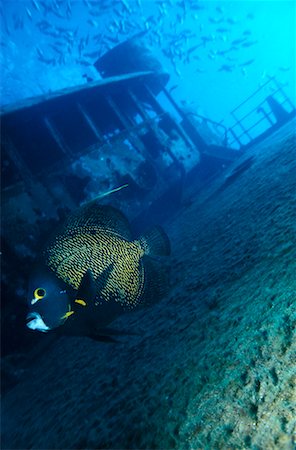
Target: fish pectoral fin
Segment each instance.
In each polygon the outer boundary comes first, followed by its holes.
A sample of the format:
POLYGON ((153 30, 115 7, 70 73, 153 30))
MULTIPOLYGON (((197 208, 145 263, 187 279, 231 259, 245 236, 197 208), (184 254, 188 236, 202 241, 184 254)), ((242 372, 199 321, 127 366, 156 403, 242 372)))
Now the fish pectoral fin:
POLYGON ((91 271, 92 270, 87 270, 84 275, 79 286, 76 297, 80 302, 82 301, 86 303, 91 305, 94 304, 94 299, 95 301, 97 287, 91 271))

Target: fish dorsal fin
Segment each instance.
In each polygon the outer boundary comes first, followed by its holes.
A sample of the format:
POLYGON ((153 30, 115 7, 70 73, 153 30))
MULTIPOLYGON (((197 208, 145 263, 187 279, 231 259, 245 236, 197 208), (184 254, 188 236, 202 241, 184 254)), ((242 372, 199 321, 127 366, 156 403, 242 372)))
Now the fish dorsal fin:
POLYGON ((123 213, 111 206, 107 205, 100 205, 96 203, 92 203, 81 208, 69 216, 64 225, 64 233, 82 230, 85 232, 100 229, 107 232, 114 233, 122 237, 127 240, 131 240, 132 235, 129 223, 123 213))

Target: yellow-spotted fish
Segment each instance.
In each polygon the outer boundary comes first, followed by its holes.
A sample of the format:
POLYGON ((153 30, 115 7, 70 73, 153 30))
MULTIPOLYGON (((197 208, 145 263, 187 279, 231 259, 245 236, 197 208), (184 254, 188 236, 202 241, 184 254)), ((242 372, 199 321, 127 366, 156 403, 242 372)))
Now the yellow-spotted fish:
POLYGON ((121 314, 156 302, 165 294, 168 284, 168 269, 160 257, 169 255, 170 251, 169 239, 161 227, 154 227, 138 239, 133 240, 129 222, 120 211, 112 207, 92 202, 69 216, 65 223, 48 245, 44 252, 45 268, 39 268, 32 278, 29 289, 29 299, 30 309, 27 326, 32 329, 45 332, 55 329, 63 334, 84 335, 99 339, 115 332, 105 327, 121 314))

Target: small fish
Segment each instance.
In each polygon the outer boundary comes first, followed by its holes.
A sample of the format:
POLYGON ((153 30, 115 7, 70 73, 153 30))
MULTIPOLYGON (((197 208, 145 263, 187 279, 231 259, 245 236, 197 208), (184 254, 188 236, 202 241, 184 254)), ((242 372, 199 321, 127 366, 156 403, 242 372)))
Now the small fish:
POLYGON ((190 5, 190 9, 195 10, 201 10, 205 9, 205 6, 200 4, 201 3, 193 3, 191 4, 190 5))
POLYGON ((235 62, 239 59, 234 57, 228 56, 226 56, 225 59, 231 62, 235 62))
POLYGON ((32 0, 32 4, 36 10, 37 11, 41 12, 40 11, 40 7, 37 1, 36 0, 32 0))
POLYGON ((169 92, 170 93, 174 91, 178 86, 179 85, 175 85, 173 86, 168 90, 169 92))
POLYGON ((256 16, 252 13, 248 13, 247 16, 247 18, 253 20, 255 17, 256 16))
POLYGON ((44 54, 42 50, 38 47, 36 47, 36 50, 39 57, 42 58, 44 57, 44 54))
POLYGON ((113 11, 114 14, 120 18, 124 17, 125 13, 122 9, 114 8, 113 11))
POLYGON ((123 6, 128 13, 131 13, 132 12, 130 6, 127 1, 128 0, 121 0, 121 2, 123 6))
POLYGON ((208 19, 210 23, 217 24, 221 23, 221 21, 222 23, 224 19, 220 17, 219 18, 215 17, 209 17, 208 19))
POLYGON ((66 16, 68 19, 72 17, 72 8, 71 1, 69 0, 67 0, 66 12, 66 16))
POLYGON ((65 43, 60 41, 56 41, 55 40, 54 45, 61 47, 64 47, 65 43))
POLYGON ((119 40, 119 38, 117 35, 116 37, 112 36, 105 36, 105 40, 114 44, 118 44, 119 40))
POLYGON ((89 14, 95 17, 98 17, 102 14, 101 11, 91 10, 90 9, 89 14))
MULTIPOLYGON (((30 329, 45 332, 53 330, 60 334, 92 337, 97 340, 106 335, 105 328, 118 316, 125 313, 156 302, 166 293, 168 284, 168 271, 161 258, 170 254, 170 245, 168 237, 160 227, 154 227, 137 239, 133 240, 128 221, 120 211, 110 206, 98 205, 95 199, 71 214, 44 250, 43 257, 44 261, 32 275, 29 285, 28 299, 29 305, 28 321, 27 325, 30 329)), ((107 193, 106 195, 122 188, 121 187, 107 193)))
POLYGON ((216 32, 221 33, 226 33, 230 31, 229 28, 225 28, 221 27, 222 28, 218 28, 217 27, 216 32))
POLYGON ((233 65, 227 65, 225 64, 221 66, 218 70, 219 71, 232 72, 235 66, 233 65))
POLYGON ((54 65, 54 66, 56 65, 56 61, 55 58, 45 58, 44 56, 40 56, 39 54, 38 59, 38 60, 48 65, 54 65))
POLYGON ((227 22, 232 25, 238 24, 236 23, 238 22, 237 18, 233 17, 231 17, 227 19, 227 22))
POLYGON ((202 44, 198 44, 188 49, 187 54, 188 55, 189 55, 197 49, 201 47, 202 44))
POLYGON ((252 60, 249 60, 245 62, 240 64, 239 67, 242 67, 250 65, 256 60, 254 59, 250 59, 252 60))
POLYGON ((92 65, 92 63, 84 59, 76 59, 76 63, 77 63, 83 66, 87 66, 87 67, 92 65))
POLYGON ((280 68, 279 66, 279 70, 282 72, 287 72, 292 69, 291 68, 290 66, 281 66, 280 68))
POLYGON ((82 56, 86 58, 99 58, 101 56, 101 52, 97 50, 97 51, 86 53, 85 52, 82 56))
POLYGON ((257 39, 256 41, 248 41, 243 43, 242 46, 246 48, 250 47, 258 43, 257 39))
POLYGON ((57 59, 58 64, 66 64, 66 58, 64 54, 62 54, 64 53, 60 54, 58 60, 57 59))
POLYGON ((90 20, 87 20, 87 24, 88 23, 92 26, 96 28, 98 27, 98 22, 92 19, 88 19, 90 20))
POLYGON ((44 10, 43 12, 45 15, 52 10, 52 6, 48 3, 43 0, 39 0, 39 5, 41 5, 44 10))
POLYGON ((54 27, 61 33, 72 33, 72 30, 70 30, 67 28, 59 26, 54 27))
POLYGON ((215 51, 211 50, 208 54, 208 58, 212 60, 216 59, 217 53, 215 51))
POLYGON ((31 21, 32 19, 32 14, 29 8, 26 8, 26 10, 27 16, 28 16, 31 21))
POLYGON ((248 38, 239 38, 234 40, 230 43, 233 45, 237 45, 242 43, 248 38))
POLYGON ((211 35, 210 37, 208 36, 201 36, 201 40, 202 40, 204 46, 205 46, 207 42, 211 42, 213 40, 211 35))
POLYGON ((63 50, 59 48, 54 44, 49 44, 54 51, 61 55, 62 53, 63 55, 63 50))
POLYGON ((227 50, 217 50, 217 55, 223 56, 230 52, 232 50, 228 49, 225 49, 227 50))
POLYGON ((174 62, 173 61, 173 65, 175 73, 178 77, 181 77, 181 72, 176 63, 174 62))
POLYGON ((228 53, 234 51, 238 51, 239 49, 240 48, 236 46, 232 46, 228 49, 227 53, 228 51, 228 53))
POLYGON ((47 28, 52 28, 52 26, 48 21, 44 20, 41 21, 36 23, 36 24, 40 30, 41 31, 49 29, 47 28))
POLYGON ((265 69, 264 71, 263 69, 263 72, 262 72, 260 77, 261 79, 265 79, 267 74, 265 69))

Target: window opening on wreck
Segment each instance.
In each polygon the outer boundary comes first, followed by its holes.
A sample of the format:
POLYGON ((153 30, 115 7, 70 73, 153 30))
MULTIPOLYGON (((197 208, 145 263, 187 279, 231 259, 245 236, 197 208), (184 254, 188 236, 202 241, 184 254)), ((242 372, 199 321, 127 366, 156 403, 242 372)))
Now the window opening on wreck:
POLYGON ((122 125, 123 129, 127 130, 131 130, 135 125, 133 118, 133 115, 130 104, 125 107, 126 106, 122 104, 122 97, 112 93, 108 95, 107 100, 110 107, 117 118, 122 125), (130 111, 130 113, 129 114, 126 112, 130 111))
POLYGON ((60 160, 64 157, 62 150, 50 132, 44 121, 43 115, 38 112, 38 114, 33 114, 29 111, 25 114, 16 114, 6 118, 3 126, 5 135, 10 139, 16 150, 33 173, 39 174, 48 169, 48 167, 60 160), (32 123, 34 123, 34 132, 32 132, 32 123))
POLYGON ((78 104, 78 107, 82 114, 84 115, 85 119, 93 131, 97 139, 101 142, 102 140, 102 136, 98 128, 94 122, 86 107, 80 103, 76 103, 78 104))
MULTIPOLYGON (((162 109, 176 121, 176 123, 181 124, 183 119, 183 118, 179 111, 168 97, 165 92, 162 92, 158 95, 157 99, 162 109)), ((181 106, 177 106, 185 113, 191 111, 191 113, 193 112, 197 112, 197 110, 196 106, 192 104, 190 105, 181 102, 181 106)))
POLYGON ((97 94, 87 98, 84 100, 83 105, 87 110, 94 124, 105 140, 110 132, 110 136, 114 134, 118 135, 122 131, 124 130, 124 126, 115 113, 109 104, 104 95, 98 94, 97 94))
MULTIPOLYGON (((134 104, 135 111, 137 111, 136 114, 136 118, 139 114, 140 118, 137 119, 139 124, 143 123, 150 123, 156 119, 157 119, 158 115, 160 111, 161 110, 157 111, 153 107, 149 102, 147 103, 141 99, 138 98, 136 92, 135 92, 131 89, 129 89, 129 95, 134 104)), ((148 99, 150 94, 151 93, 148 93, 148 99)), ((147 100, 147 95, 145 97, 147 100)))
POLYGON ((60 134, 63 140, 71 152, 81 151, 96 143, 98 139, 94 131, 90 126, 82 112, 76 103, 72 103, 67 107, 60 111, 57 111, 49 116, 50 121, 52 122, 60 134), (64 112, 67 111, 67 114, 64 112))
POLYGON ((137 105, 130 95, 126 89, 121 92, 112 92, 112 95, 109 95, 109 102, 111 98, 112 100, 113 109, 115 105, 115 111, 120 117, 126 121, 126 125, 133 126, 137 124, 135 117, 139 111, 137 105))

